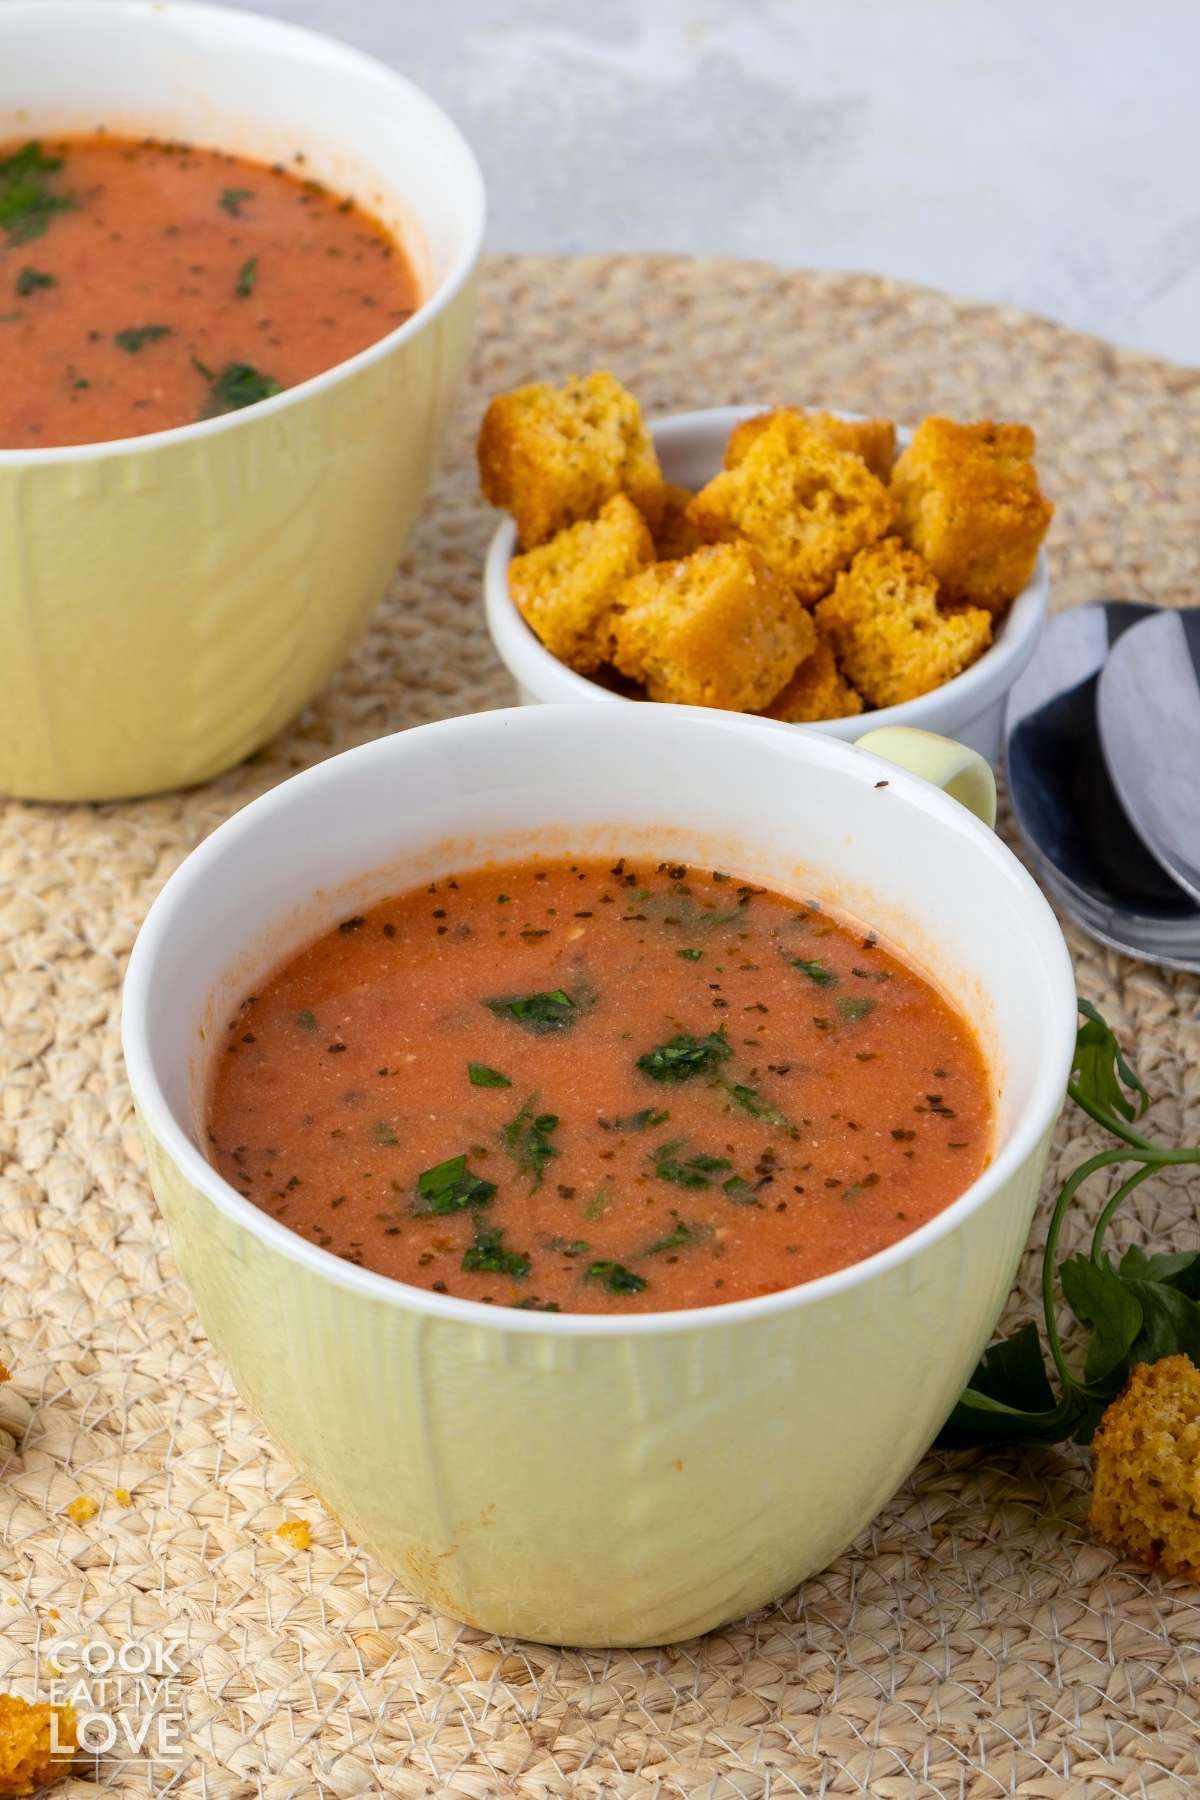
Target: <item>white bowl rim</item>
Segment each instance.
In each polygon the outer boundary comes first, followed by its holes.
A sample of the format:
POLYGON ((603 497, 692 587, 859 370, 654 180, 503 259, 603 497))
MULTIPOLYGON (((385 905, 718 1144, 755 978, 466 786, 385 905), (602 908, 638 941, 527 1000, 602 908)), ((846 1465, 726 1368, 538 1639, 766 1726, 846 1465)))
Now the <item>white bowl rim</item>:
MULTIPOLYGON (((912 700, 836 720, 807 722, 808 727, 834 737, 896 725, 941 729, 932 716, 949 707, 963 723, 976 716, 1011 686, 1032 652, 1048 608, 1049 576, 1045 552, 1040 550, 1031 581, 1012 603, 999 636, 977 661, 942 686, 912 700)), ((512 675, 532 692, 540 675, 560 690, 559 699, 570 695, 584 702, 619 702, 626 698, 570 668, 546 649, 521 614, 509 592, 507 568, 517 548, 515 523, 506 515, 493 534, 486 557, 484 577, 485 613, 494 645, 512 675), (529 679, 513 665, 518 658, 527 665, 529 679)), ((738 405, 683 411, 648 421, 651 434, 660 450, 704 427, 728 431, 734 424, 770 409, 760 405, 738 405)), ((841 417, 852 419, 864 416, 831 407, 841 417)))
POLYGON ((510 707, 430 722, 347 750, 287 779, 234 814, 193 850, 160 890, 138 934, 127 970, 122 1001, 122 1048, 133 1096, 149 1130, 187 1182, 231 1221, 309 1272, 372 1300, 464 1325, 580 1338, 636 1336, 738 1327, 831 1299, 918 1257, 984 1205, 1032 1157, 1061 1110, 1075 1045, 1075 978, 1068 950, 1050 905, 1026 869, 996 835, 957 802, 925 781, 845 741, 742 714, 662 704, 653 708, 654 718, 712 721, 715 729, 775 734, 820 766, 862 756, 866 781, 885 774, 890 790, 918 808, 942 814, 1026 899, 1043 942, 1047 975, 1060 977, 1063 1020, 1058 1042, 1040 1047, 1048 1082, 1037 1090, 993 1160, 959 1197, 913 1232, 878 1252, 822 1277, 763 1296, 698 1308, 628 1314, 546 1313, 445 1296, 354 1265, 311 1243, 244 1198, 218 1173, 176 1118, 156 1077, 145 1017, 157 953, 216 851, 241 840, 246 851, 261 821, 294 805, 296 796, 341 783, 362 762, 403 754, 403 742, 419 732, 467 742, 504 730, 507 724, 545 727, 548 712, 566 723, 593 708, 551 704, 538 708, 510 707))
POLYGON ((367 367, 422 330, 450 305, 471 278, 482 250, 486 209, 484 181, 476 157, 460 128, 429 94, 383 61, 325 34, 268 15, 201 0, 172 0, 168 8, 159 0, 8 0, 0 9, 0 40, 5 20, 19 15, 77 11, 91 18, 105 13, 150 18, 175 15, 204 16, 219 24, 237 19, 271 37, 301 42, 327 56, 335 52, 342 64, 385 76, 403 98, 427 106, 463 157, 470 188, 463 210, 464 240, 443 279, 409 319, 357 353, 261 402, 210 418, 135 436, 77 444, 25 448, 0 446, 0 469, 90 460, 141 453, 219 434, 286 410, 367 367))

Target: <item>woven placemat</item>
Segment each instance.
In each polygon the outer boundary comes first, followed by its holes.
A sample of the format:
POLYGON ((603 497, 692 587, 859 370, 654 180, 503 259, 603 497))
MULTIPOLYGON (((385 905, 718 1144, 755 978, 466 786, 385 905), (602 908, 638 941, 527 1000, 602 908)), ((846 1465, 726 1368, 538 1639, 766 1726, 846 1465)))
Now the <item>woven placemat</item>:
MULTIPOLYGON (((107 1759, 102 1791, 200 1796, 641 1796, 1176 1795, 1200 1787, 1200 1592, 1118 1563, 1087 1535, 1087 1456, 1078 1450, 935 1454, 837 1565, 739 1626, 667 1651, 576 1653, 491 1639, 428 1611, 345 1537, 241 1405, 201 1333, 151 1199, 118 1048, 118 996, 123 964, 150 900, 178 860, 228 813, 309 762, 384 732, 512 698, 482 628, 480 565, 493 520, 475 497, 470 443, 486 395, 524 380, 607 364, 630 383, 649 409, 796 398, 914 419, 929 409, 1027 418, 1038 426, 1044 481, 1059 505, 1050 547, 1059 606, 1097 595, 1193 600, 1200 533, 1200 377, 1019 315, 880 280, 670 258, 498 259, 487 267, 472 376, 433 499, 371 632, 313 709, 253 762, 199 791, 131 804, 63 809, 9 804, 0 818, 0 1351, 15 1375, 0 1401, 0 1577, 0 1689, 28 1691, 52 1637, 159 1638, 181 1664, 187 1757, 176 1771, 107 1759), (286 1515, 311 1522, 312 1550, 291 1550, 272 1533, 286 1515), (93 1521, 76 1526, 64 1509, 80 1493, 101 1503, 93 1521)), ((1081 985, 1137 1048, 1162 1134, 1200 1134, 1200 1035, 1195 977, 1164 974, 1108 953, 1069 931, 1081 985)), ((1199 1242, 1195 1188, 1167 1177, 1138 1197, 1142 1231, 1180 1246, 1199 1242)), ((1055 1166, 1073 1163, 1094 1133, 1078 1115, 1059 1128, 1055 1166)), ((1036 1314, 1034 1250, 1011 1309, 1036 1314)))

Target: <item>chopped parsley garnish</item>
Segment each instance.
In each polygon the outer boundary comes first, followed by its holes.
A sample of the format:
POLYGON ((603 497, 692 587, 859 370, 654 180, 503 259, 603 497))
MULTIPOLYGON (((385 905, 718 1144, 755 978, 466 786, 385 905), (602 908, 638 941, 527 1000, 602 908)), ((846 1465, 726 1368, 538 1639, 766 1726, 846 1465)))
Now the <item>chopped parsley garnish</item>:
POLYGON ((372 1136, 375 1143, 386 1146, 393 1146, 398 1145, 399 1139, 393 1127, 386 1121, 379 1121, 373 1127, 372 1136))
POLYGON ((539 1035, 567 1029, 574 1023, 579 1011, 577 1004, 564 990, 557 989, 520 996, 504 996, 487 999, 482 1003, 497 1016, 510 1018, 532 1034, 539 1035))
POLYGON ((705 1222, 689 1222, 676 1217, 676 1221, 670 1231, 647 1246, 643 1254, 648 1256, 667 1254, 705 1242, 713 1236, 713 1227, 705 1222))
POLYGON ((114 333, 114 340, 118 347, 130 354, 137 354, 147 345, 158 341, 171 333, 171 327, 165 324, 152 324, 144 326, 123 328, 114 333))
POLYGON ((619 1263, 611 1260, 602 1260, 591 1263, 585 1271, 584 1281, 603 1285, 609 1292, 617 1294, 637 1293, 645 1290, 648 1284, 646 1280, 619 1263))
POLYGON ((592 1246, 585 1240, 579 1239, 568 1240, 559 1236, 552 1236, 544 1239, 544 1248, 552 1252, 572 1258, 587 1254, 592 1246))
POLYGON ((792 1128, 789 1118, 770 1103, 759 1090, 747 1084, 728 1083, 725 1090, 736 1107, 749 1116, 779 1127, 792 1128))
POLYGON ((824 987, 836 984, 838 975, 818 959, 807 960, 797 957, 790 960, 790 966, 804 972, 814 984, 824 987))
POLYGON ((235 283, 235 293, 240 297, 249 297, 253 292, 257 278, 258 256, 250 256, 240 267, 235 283))
POLYGON ((52 191, 49 178, 61 170, 64 159, 45 155, 36 141, 30 141, 8 157, 0 159, 0 231, 4 232, 10 245, 20 245, 40 237, 46 230, 53 216, 74 207, 74 197, 52 191))
POLYGON ((241 217, 241 208, 244 202, 254 197, 254 191, 246 188, 226 188, 221 191, 218 200, 218 205, 233 217, 241 217))
POLYGON ((306 1008, 299 1011, 295 1016, 295 1023, 301 1029, 308 1032, 313 1032, 317 1030, 318 1022, 315 1015, 311 1010, 306 1008))
POLYGON ((51 288, 58 285, 55 275, 25 265, 18 273, 15 284, 15 292, 20 297, 25 297, 39 289, 51 288))
POLYGON ((723 1191, 733 1204, 745 1206, 761 1206, 751 1183, 741 1176, 732 1176, 722 1183, 723 1191))
POLYGON ((441 1216, 465 1210, 485 1207, 490 1203, 496 1191, 495 1184, 471 1173, 467 1167, 465 1152, 423 1172, 418 1176, 417 1197, 411 1209, 415 1216, 426 1217, 441 1216))
POLYGON ((837 1000, 837 1009, 842 1018, 849 1022, 857 1022, 867 1017, 875 1008, 876 1003, 873 999, 864 997, 840 996, 837 1000))
POLYGON ((473 1243, 465 1251, 461 1266, 464 1271, 502 1274, 517 1279, 523 1279, 530 1273, 531 1261, 528 1255, 505 1248, 502 1229, 477 1226, 473 1243))
POLYGON ((713 1186, 713 1176, 731 1169, 730 1159, 699 1152, 682 1160, 678 1154, 684 1143, 684 1139, 674 1139, 656 1148, 651 1154, 654 1175, 660 1179, 688 1189, 701 1189, 713 1186))
MULTIPOLYGON (((202 417, 212 417, 258 403, 280 393, 283 388, 276 378, 257 370, 247 363, 231 362, 211 380, 208 400, 202 417)), ((197 364, 202 374, 208 374, 197 364)))
POLYGON ((515 1309, 553 1313, 558 1313, 561 1309, 558 1303, 553 1301, 543 1300, 536 1296, 529 1296, 514 1303, 515 1309))
POLYGON ((547 1164, 561 1153, 549 1140, 559 1123, 558 1116, 552 1113, 534 1114, 533 1109, 537 1100, 536 1094, 529 1097, 512 1120, 501 1129, 500 1138, 505 1148, 520 1170, 530 1177, 531 1191, 536 1191, 541 1185, 547 1164))
POLYGON ((732 1051, 722 1029, 700 1037, 687 1033, 680 1033, 661 1045, 637 1058, 636 1067, 653 1080, 664 1083, 679 1083, 713 1071, 732 1056, 732 1051))
POLYGON ((510 1078, 495 1069, 481 1063, 469 1061, 467 1065, 469 1083, 474 1086, 484 1088, 508 1088, 512 1086, 510 1078))
POLYGON ((686 947, 678 950, 676 954, 679 958, 691 961, 697 961, 701 959, 703 955, 703 951, 699 948, 695 947, 686 947))
POLYGON ((670 1112, 665 1109, 646 1107, 632 1114, 620 1117, 606 1123, 609 1128, 620 1131, 639 1131, 655 1128, 669 1120, 670 1112))

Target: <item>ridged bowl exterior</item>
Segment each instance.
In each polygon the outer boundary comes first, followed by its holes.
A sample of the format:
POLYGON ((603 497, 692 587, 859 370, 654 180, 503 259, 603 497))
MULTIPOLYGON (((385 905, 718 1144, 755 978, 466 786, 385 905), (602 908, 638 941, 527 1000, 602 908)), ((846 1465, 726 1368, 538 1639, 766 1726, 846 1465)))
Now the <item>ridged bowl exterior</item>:
POLYGON ((205 1328, 249 1405, 334 1513, 410 1590, 442 1611, 487 1631, 576 1647, 673 1643, 711 1629, 779 1595, 836 1557, 897 1489, 933 1439, 970 1374, 1011 1284, 1036 1201, 1049 1138, 1004 1187, 917 1260, 899 1264, 849 1291, 760 1319, 722 1324, 719 1307, 703 1327, 638 1337, 541 1335, 441 1318, 359 1294, 283 1256, 210 1205, 145 1128, 156 1195, 205 1328))
POLYGON ((152 436, 99 458, 0 462, 0 665, 5 683, 0 735, 0 790, 27 799, 67 801, 119 798, 202 782, 248 755, 270 738, 319 690, 363 628, 383 592, 421 506, 468 350, 474 295, 469 281, 421 328, 369 362, 282 408, 249 409, 226 429, 158 441, 152 436))

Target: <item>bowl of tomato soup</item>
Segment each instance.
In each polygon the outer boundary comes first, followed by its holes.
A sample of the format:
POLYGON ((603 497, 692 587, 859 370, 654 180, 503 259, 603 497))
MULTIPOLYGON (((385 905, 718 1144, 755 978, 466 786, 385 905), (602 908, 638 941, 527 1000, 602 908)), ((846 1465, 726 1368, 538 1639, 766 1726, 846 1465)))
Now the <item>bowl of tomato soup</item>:
POLYGON ((7 694, 0 732, 0 790, 36 799, 110 799, 204 780, 258 748, 313 695, 361 631, 384 588, 419 510, 466 356, 483 219, 482 183, 472 154, 446 115, 402 77, 359 53, 299 29, 237 10, 125 0, 17 0, 0 11, 0 346, 7 374, 0 397, 0 654, 7 694))
POLYGON ((245 1397, 332 1510, 409 1587, 453 1616, 486 1630, 575 1645, 658 1643, 693 1636, 777 1596, 836 1556, 894 1492, 937 1434, 995 1324, 1025 1240, 1074 1045, 1074 987, 1066 948, 1049 907, 1017 860, 954 794, 988 810, 990 776, 974 754, 923 733, 881 733, 878 754, 788 726, 675 707, 630 709, 614 734, 606 708, 549 705, 447 721, 366 745, 292 779, 223 825, 170 879, 142 927, 126 983, 123 1043, 156 1193, 204 1324, 245 1397))

